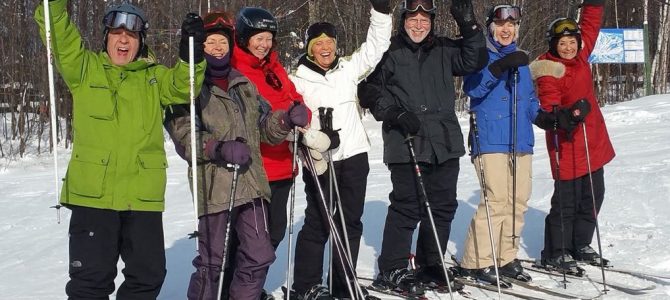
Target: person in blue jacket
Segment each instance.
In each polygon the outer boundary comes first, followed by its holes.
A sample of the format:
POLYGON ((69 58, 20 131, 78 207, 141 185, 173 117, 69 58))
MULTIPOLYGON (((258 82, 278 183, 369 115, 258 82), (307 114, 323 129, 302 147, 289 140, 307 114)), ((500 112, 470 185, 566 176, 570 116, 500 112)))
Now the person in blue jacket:
MULTIPOLYGON (((471 124, 469 142, 472 161, 482 184, 482 190, 486 189, 491 220, 491 228, 499 273, 503 277, 508 277, 527 281, 531 278, 523 269, 516 258, 519 242, 518 236, 523 228, 523 218, 531 192, 531 157, 533 152, 534 140, 532 124, 538 114, 539 105, 528 65, 528 55, 517 47, 518 32, 521 12, 519 7, 508 5, 498 5, 490 10, 486 22, 487 28, 487 46, 489 57, 488 67, 474 74, 466 76, 464 80, 464 90, 470 98, 471 124), (477 135, 472 121, 476 121, 477 135)), ((485 200, 482 192, 479 205, 469 227, 461 265, 466 276, 470 276, 482 281, 497 285, 497 275, 494 265, 493 247, 490 242, 485 200)), ((501 279, 501 287, 512 287, 507 281, 501 279)))

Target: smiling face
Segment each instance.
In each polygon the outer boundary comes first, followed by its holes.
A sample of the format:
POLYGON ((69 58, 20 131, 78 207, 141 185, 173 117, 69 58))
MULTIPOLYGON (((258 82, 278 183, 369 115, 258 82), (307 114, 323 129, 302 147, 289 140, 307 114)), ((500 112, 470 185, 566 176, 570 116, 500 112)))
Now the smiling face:
POLYGON ((257 58, 261 59, 265 58, 272 48, 273 42, 273 34, 268 31, 264 31, 258 33, 254 35, 249 39, 247 48, 249 52, 257 58))
POLYGON ((107 36, 107 52, 113 65, 122 66, 134 61, 138 53, 140 44, 139 33, 130 31, 123 28, 117 28, 113 29, 110 29, 107 36))
POLYGON ((221 34, 210 34, 207 38, 204 44, 205 48, 204 49, 205 53, 206 53, 217 58, 222 58, 229 52, 230 48, 229 42, 226 36, 221 34))
POLYGON ((516 38, 516 30, 517 26, 515 22, 511 20, 504 20, 500 21, 495 21, 494 32, 494 39, 503 46, 507 46, 514 42, 516 38))
POLYGON ((559 39, 556 47, 556 51, 562 59, 572 59, 577 56, 578 48, 578 42, 576 36, 564 36, 559 39))
POLYGON ((335 53, 336 43, 334 39, 326 36, 324 36, 315 41, 311 48, 311 56, 313 56, 318 66, 325 70, 327 70, 331 66, 335 59, 336 55, 335 53))
POLYGON ((411 40, 415 43, 419 43, 427 37, 430 32, 431 28, 431 18, 429 14, 420 10, 413 13, 408 13, 405 17, 404 28, 411 40))

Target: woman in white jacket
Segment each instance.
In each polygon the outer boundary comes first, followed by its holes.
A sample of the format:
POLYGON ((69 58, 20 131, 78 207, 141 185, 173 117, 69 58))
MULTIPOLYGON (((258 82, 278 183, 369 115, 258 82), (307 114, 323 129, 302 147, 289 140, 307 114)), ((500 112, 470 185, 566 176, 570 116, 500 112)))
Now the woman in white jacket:
MULTIPOLYGON (((336 56, 336 29, 331 23, 321 22, 313 24, 307 29, 306 40, 307 52, 299 61, 298 68, 290 77, 312 113, 311 128, 320 129, 331 137, 330 156, 324 155, 327 159, 332 159, 338 186, 354 268, 357 260, 362 227, 361 219, 363 211, 369 167, 367 153, 370 148, 370 143, 362 122, 361 110, 356 95, 358 83, 373 70, 389 46, 392 29, 389 0, 370 0, 372 7, 369 27, 366 40, 356 52, 346 57, 336 56), (321 124, 322 119, 330 116, 332 121, 322 120, 325 124, 321 124)), ((298 235, 296 246, 296 257, 302 258, 295 261, 293 290, 303 299, 327 299, 331 297, 326 287, 322 286, 323 262, 324 248, 330 232, 323 206, 314 182, 309 172, 305 169, 303 173, 307 203, 304 225, 298 235)), ((332 296, 337 298, 350 297, 339 257, 334 257, 332 296)), ((326 198, 330 194, 328 189, 329 171, 320 177, 326 198)), ((336 224, 341 227, 337 213, 334 217, 336 224)))

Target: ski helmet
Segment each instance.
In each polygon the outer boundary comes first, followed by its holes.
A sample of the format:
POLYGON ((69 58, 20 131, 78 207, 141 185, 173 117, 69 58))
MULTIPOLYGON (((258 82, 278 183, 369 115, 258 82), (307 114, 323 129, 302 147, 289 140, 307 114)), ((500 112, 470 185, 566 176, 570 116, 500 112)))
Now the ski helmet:
POLYGON ((244 7, 238 12, 236 23, 236 41, 241 48, 246 48, 248 44, 248 41, 254 34, 265 31, 269 31, 273 35, 273 39, 275 38, 278 30, 278 23, 274 16, 268 11, 264 9, 256 7, 244 7))
POLYGON ((139 8, 125 1, 119 5, 114 5, 110 7, 105 11, 105 15, 102 22, 104 27, 103 29, 104 41, 104 50, 107 46, 107 36, 110 29, 123 28, 130 31, 139 33, 140 37, 139 53, 143 53, 146 49, 144 49, 144 40, 146 36, 146 31, 149 26, 144 12, 139 8))
POLYGON ((574 19, 570 18, 562 18, 558 18, 551 22, 548 27, 546 34, 546 38, 549 43, 549 52, 558 57, 557 48, 558 42, 561 37, 568 36, 573 36, 576 38, 578 46, 578 51, 582 49, 581 29, 578 23, 574 19))

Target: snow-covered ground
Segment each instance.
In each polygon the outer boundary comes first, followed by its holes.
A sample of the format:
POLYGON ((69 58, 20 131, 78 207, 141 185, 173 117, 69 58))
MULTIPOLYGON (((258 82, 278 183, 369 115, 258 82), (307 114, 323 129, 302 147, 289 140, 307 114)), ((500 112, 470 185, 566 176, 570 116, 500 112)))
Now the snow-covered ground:
MULTIPOLYGON (((613 145, 617 153, 615 160, 605 167, 606 198, 600 217, 603 251, 615 266, 670 275, 670 168, 670 116, 670 95, 657 95, 603 108, 613 145)), ((10 162, 0 161, 0 291, 0 299, 65 299, 64 286, 67 280, 67 233, 69 214, 67 209, 61 210, 62 223, 57 225, 56 210, 48 208, 56 203, 52 157, 29 155, 24 158, 10 162)), ((186 172, 186 164, 177 156, 168 141, 166 147, 170 164, 166 197, 167 207, 164 217, 168 274, 159 299, 185 299, 185 293, 192 267, 191 261, 195 254, 194 242, 186 237, 195 226, 186 172)), ((382 161, 380 124, 369 119, 366 123, 373 146, 370 156, 371 171, 368 180, 368 191, 364 217, 364 231, 357 272, 364 277, 376 274, 376 259, 381 249, 381 236, 391 187, 388 172, 382 161)), ((553 188, 543 133, 536 129, 536 152, 533 165, 534 173, 533 192, 522 235, 520 257, 538 257, 543 245, 543 226, 553 188)), ((449 251, 460 257, 467 226, 479 200, 479 188, 474 169, 465 156, 461 161, 458 191, 459 207, 452 229, 449 251)), ((284 284, 287 261, 286 239, 277 252, 278 259, 271 268, 266 287, 278 296, 280 286, 284 284)), ((656 283, 656 288, 643 295, 634 296, 611 290, 606 299, 670 299, 670 281, 656 283)), ((584 295, 596 295, 601 286, 586 281, 570 280, 567 291, 584 295)), ((640 287, 651 285, 649 281, 607 272, 607 280, 640 287)), ((294 226, 296 234, 303 224, 304 196, 299 182, 294 226)), ((531 273, 538 284, 554 287, 560 286, 558 278, 531 273)), ((59 177, 63 176, 69 155, 68 151, 60 148, 59 163, 59 177)), ((468 288, 477 299, 497 298, 497 294, 468 288)), ((591 278, 600 278, 600 272, 589 268, 591 278)), ((427 297, 447 299, 447 295, 429 293, 427 297)), ((469 129, 464 117, 461 123, 465 134, 469 129)), ((550 298, 542 294, 533 294, 541 298, 550 298)), ((117 286, 123 279, 119 276, 117 286)))

